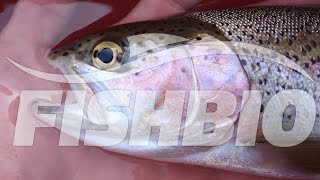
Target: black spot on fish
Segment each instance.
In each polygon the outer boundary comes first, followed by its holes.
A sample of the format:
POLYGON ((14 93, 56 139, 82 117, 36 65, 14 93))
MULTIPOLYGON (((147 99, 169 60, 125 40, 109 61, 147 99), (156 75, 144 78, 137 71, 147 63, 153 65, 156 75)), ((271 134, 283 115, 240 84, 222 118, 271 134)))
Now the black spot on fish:
POLYGON ((157 30, 161 31, 164 31, 164 28, 160 28, 157 30))
POLYGON ((281 73, 281 69, 278 67, 277 66, 277 70, 280 74, 281 73))
POLYGON ((305 56, 307 52, 306 51, 304 47, 302 46, 300 46, 300 51, 303 56, 305 56))
POLYGON ((232 33, 233 32, 229 31, 227 32, 230 37, 232 34, 232 33))
POLYGON ((202 38, 200 37, 196 37, 197 42, 198 41, 202 40, 202 38))
POLYGON ((313 40, 309 43, 311 43, 311 47, 312 45, 315 49, 317 46, 317 45, 316 41, 313 40))
POLYGON ((60 52, 59 51, 55 51, 52 53, 56 54, 60 52))
POLYGON ((69 54, 69 52, 65 52, 61 55, 66 56, 70 55, 69 54))
POLYGON ((296 55, 291 56, 293 57, 296 62, 299 61, 299 57, 296 55))
POLYGON ((309 45, 306 45, 305 48, 309 53, 312 49, 313 48, 309 45))
POLYGON ((279 34, 283 37, 285 33, 284 33, 282 30, 279 34))
POLYGON ((82 52, 83 51, 78 51, 77 54, 81 54, 82 52))
POLYGON ((245 61, 244 59, 240 61, 243 66, 246 66, 247 64, 246 59, 245 61))
POLYGON ((260 63, 258 62, 255 64, 259 67, 261 67, 260 63))
POLYGON ((263 82, 266 86, 267 82, 267 79, 265 78, 264 77, 263 82))
POLYGON ((293 40, 292 39, 288 39, 288 45, 292 46, 291 45, 293 44, 293 40))
POLYGON ((154 52, 153 50, 147 50, 146 53, 150 54, 154 52))
POLYGON ((186 73, 186 70, 183 66, 181 69, 181 72, 186 73))
POLYGON ((289 52, 285 52, 285 54, 284 55, 288 58, 290 58, 290 56, 289 52))
POLYGON ((87 42, 90 42, 91 40, 92 39, 87 39, 87 42))
POLYGON ((267 96, 269 96, 271 93, 268 91, 266 91, 267 96))
POLYGON ((309 30, 306 30, 306 33, 310 35, 313 33, 309 30))

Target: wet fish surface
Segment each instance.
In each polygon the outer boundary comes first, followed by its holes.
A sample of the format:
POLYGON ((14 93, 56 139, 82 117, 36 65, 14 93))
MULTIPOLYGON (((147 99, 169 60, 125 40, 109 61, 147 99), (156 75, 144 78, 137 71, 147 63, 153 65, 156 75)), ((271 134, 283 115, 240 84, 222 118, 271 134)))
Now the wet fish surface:
MULTIPOLYGON (((240 69, 234 76, 242 76, 239 81, 231 82, 230 89, 240 90, 240 94, 246 89, 262 91, 262 103, 260 108, 260 116, 257 137, 257 143, 255 147, 235 147, 233 142, 214 147, 183 147, 142 149, 122 146, 115 148, 105 148, 118 152, 164 161, 185 163, 270 176, 299 178, 306 177, 315 179, 320 177, 320 159, 316 156, 320 149, 320 16, 320 9, 304 7, 258 7, 248 8, 217 10, 189 13, 183 16, 156 21, 139 22, 111 27, 103 31, 85 37, 57 50, 53 50, 49 57, 52 65, 58 68, 65 74, 78 74, 96 71, 108 71, 109 66, 120 67, 112 72, 120 74, 128 69, 120 69, 125 64, 131 62, 134 57, 141 56, 158 52, 159 48, 150 48, 150 43, 142 39, 135 44, 145 51, 134 52, 136 49, 130 49, 127 37, 137 36, 145 34, 156 33, 156 41, 160 44, 169 41, 165 33, 183 38, 180 42, 172 42, 173 46, 180 43, 189 44, 208 41, 213 38, 223 42, 229 42, 246 43, 276 51, 298 65, 309 77, 304 76, 298 71, 268 60, 265 56, 266 51, 258 52, 254 49, 239 48, 241 52, 234 61, 238 62, 240 69), (263 136, 261 123, 266 106, 270 99, 278 93, 289 89, 298 89, 309 93, 314 99, 316 106, 315 124, 310 136, 299 146, 286 149, 272 147, 263 136), (94 61, 98 58, 99 60, 106 58, 103 63, 94 61), (262 57, 246 55, 244 54, 255 54, 262 57), (110 52, 110 48, 114 51, 111 57, 110 52)), ((288 131, 293 127, 295 116, 295 107, 288 107, 283 118, 283 129, 288 131)), ((109 89, 102 83, 89 82, 89 86, 93 92, 109 89)), ((136 73, 134 78, 140 78, 142 82, 149 83, 150 77, 146 78, 144 73, 136 73)), ((177 73, 192 73, 178 66, 177 73)), ((83 89, 80 85, 70 84, 73 89, 83 89)), ((167 84, 183 84, 178 82, 172 82, 169 76, 167 84)), ((202 82, 202 87, 210 87, 209 82, 202 82)), ((238 49, 234 46, 229 47, 233 50, 238 49)), ((209 60, 213 56, 204 56, 209 60)), ((203 75, 211 71, 202 71, 203 75)), ((148 89, 148 83, 142 86, 148 89)), ((237 95, 238 101, 243 95, 237 95)), ((238 113, 233 116, 238 119, 238 113)), ((167 45, 163 49, 172 47, 167 45)), ((159 72, 167 73, 163 69, 159 72)), ((199 80, 202 75, 198 75, 199 80)))

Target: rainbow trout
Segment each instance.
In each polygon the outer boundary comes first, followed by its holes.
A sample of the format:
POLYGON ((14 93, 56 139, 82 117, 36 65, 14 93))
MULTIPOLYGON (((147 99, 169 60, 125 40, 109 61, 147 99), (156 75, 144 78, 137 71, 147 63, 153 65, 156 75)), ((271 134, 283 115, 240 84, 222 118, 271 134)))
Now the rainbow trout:
MULTIPOLYGON (((74 137, 79 138, 87 144, 99 146, 107 150, 161 161, 190 164, 268 176, 299 178, 320 178, 320 161, 319 157, 320 125, 320 8, 276 7, 261 7, 194 12, 181 16, 163 20, 132 23, 111 27, 103 31, 89 35, 61 48, 53 50, 49 56, 50 64, 62 71, 73 90, 83 90, 96 95, 85 108, 85 113, 76 108, 84 101, 77 91, 73 94, 79 105, 66 104, 64 110, 39 108, 40 113, 65 112, 61 130, 74 137), (75 133, 78 126, 74 124, 80 121, 82 125, 82 130, 87 130, 85 135, 79 136, 75 133)), ((42 114, 41 121, 47 121, 42 114)))

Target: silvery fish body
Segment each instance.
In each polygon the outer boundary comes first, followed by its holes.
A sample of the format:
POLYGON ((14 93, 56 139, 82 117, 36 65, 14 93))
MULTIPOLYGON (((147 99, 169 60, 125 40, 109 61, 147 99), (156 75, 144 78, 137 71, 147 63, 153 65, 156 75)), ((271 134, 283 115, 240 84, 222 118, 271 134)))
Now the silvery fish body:
MULTIPOLYGON (((141 22, 110 27, 104 31, 87 36, 59 49, 55 50, 49 55, 51 64, 59 69, 65 74, 73 89, 84 89, 96 93, 106 90, 116 90, 123 89, 132 91, 136 100, 126 104, 129 107, 116 109, 128 116, 129 124, 120 124, 118 128, 125 127, 129 130, 124 141, 118 145, 103 147, 109 150, 141 157, 170 162, 184 163, 269 176, 320 178, 320 160, 317 155, 320 149, 320 8, 274 7, 254 8, 232 9, 190 13, 184 16, 156 21, 141 22), (306 91, 313 99, 314 104, 303 104, 303 109, 314 108, 314 122, 312 132, 299 146, 283 148, 272 146, 263 135, 263 119, 269 101, 278 93, 294 89, 306 91), (200 117, 206 119, 208 114, 217 110, 208 103, 206 112, 201 111, 201 104, 209 94, 198 94, 194 90, 216 90, 232 92, 236 96, 228 100, 236 102, 233 113, 228 114, 231 125, 221 126, 226 132, 232 128, 226 142, 222 136, 216 136, 223 143, 203 142, 202 146, 183 146, 184 140, 198 133, 209 133, 220 128, 219 123, 213 128, 207 123, 202 132, 183 132, 183 128, 175 130, 178 140, 175 145, 173 136, 159 136, 161 130, 152 129, 149 146, 144 147, 145 139, 137 132, 132 132, 132 128, 150 133, 149 122, 156 118, 164 124, 171 122, 165 118, 181 110, 181 123, 176 127, 192 125, 200 117), (235 145, 241 110, 248 97, 243 94, 248 90, 256 90, 261 92, 261 104, 257 103, 258 117, 254 147, 240 146, 235 145), (158 110, 170 108, 175 110, 158 113, 150 107, 144 114, 134 108, 151 106, 158 110), (155 142, 162 139, 170 145, 157 146, 155 142), (135 138, 138 146, 130 145, 129 138, 135 138), (150 93, 138 94, 140 90, 150 91, 154 90, 156 94, 150 93), (181 97, 174 93, 180 90, 184 90, 181 97), (149 98, 150 103, 138 98, 149 98), (76 83, 75 76, 83 83, 76 83), (171 102, 169 97, 178 97, 171 102), (176 90, 170 94, 166 90, 176 90)), ((121 121, 117 115, 102 116, 90 121, 88 115, 77 117, 78 110, 68 114, 76 118, 83 118, 84 129, 105 129, 121 121)), ((300 115, 293 106, 288 106, 283 114, 283 129, 289 132, 293 127, 294 119, 300 115)), ((127 101, 126 97, 119 97, 115 91, 97 96, 101 105, 112 105, 127 101)), ((107 138, 96 134, 88 135, 88 142, 98 144, 107 138)), ((121 135, 116 129, 111 139, 121 135)), ((222 97, 224 93, 214 92, 215 97, 222 97)), ((72 130, 65 129, 67 134, 73 135, 72 130)), ((71 121, 68 126, 73 126, 71 121)), ((244 144, 253 142, 242 142, 244 144)))

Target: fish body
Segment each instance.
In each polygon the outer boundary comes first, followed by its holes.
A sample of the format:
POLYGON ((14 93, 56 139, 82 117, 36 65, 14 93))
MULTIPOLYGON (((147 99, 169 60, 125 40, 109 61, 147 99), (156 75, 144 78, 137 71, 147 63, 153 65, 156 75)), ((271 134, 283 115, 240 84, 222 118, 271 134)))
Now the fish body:
MULTIPOLYGON (((220 146, 208 147, 154 147, 150 148, 130 147, 125 144, 106 149, 128 154, 164 161, 185 163, 270 176, 319 178, 320 170, 320 161, 313 156, 319 151, 320 131, 320 8, 276 7, 262 7, 260 8, 249 8, 218 10, 202 12, 194 12, 181 16, 163 20, 133 23, 111 27, 105 30, 80 39, 62 48, 55 50, 49 55, 51 64, 59 69, 66 75, 79 75, 94 93, 112 88, 116 89, 153 90, 159 91, 160 95, 156 98, 155 107, 161 109, 166 90, 171 89, 205 89, 227 90, 234 93, 237 101, 236 112, 232 115, 233 123, 237 124, 242 103, 244 90, 260 90, 262 94, 256 147, 236 147, 233 140, 220 146), (265 139, 261 128, 263 115, 268 102, 280 91, 298 89, 309 93, 314 100, 316 112, 315 121, 312 132, 303 144, 289 150, 272 147, 265 139), (94 80, 99 76, 81 76, 81 73, 87 73, 105 71, 115 76, 136 68, 143 67, 144 63, 158 61, 166 57, 160 54, 167 49, 173 49, 172 56, 180 56, 173 48, 186 44, 192 50, 193 43, 214 41, 230 50, 230 56, 219 52, 214 55, 199 55, 193 59, 193 63, 186 63, 179 60, 170 64, 161 64, 158 69, 152 68, 122 77, 117 80, 113 79, 107 83, 94 80), (296 64, 296 69, 271 61, 267 57, 277 57, 282 55, 290 62, 296 64), (114 60, 115 67, 110 69, 94 61, 98 59, 104 59, 104 63, 114 60), (138 58, 142 59, 141 64, 126 66, 138 58), (110 48, 117 52, 117 57, 108 55, 110 48), (241 44, 248 44, 262 49, 242 47, 241 44), (101 45, 111 47, 94 50, 101 45), (159 53, 153 57, 147 55, 159 53), (304 154, 300 158, 296 154, 304 154)), ((295 107, 288 107, 283 120, 283 129, 290 130, 293 119, 299 115, 294 115, 295 107)), ((101 101, 120 101, 118 97, 113 94, 114 99, 107 99, 103 96, 99 96, 101 101)), ((70 86, 75 89, 85 89, 82 85, 74 83, 70 86)), ((183 107, 183 117, 188 119, 187 107, 183 107)))

